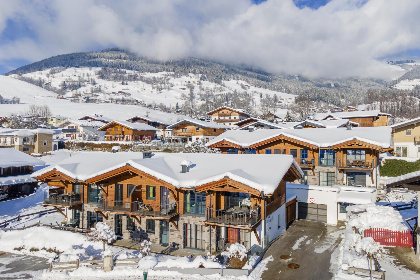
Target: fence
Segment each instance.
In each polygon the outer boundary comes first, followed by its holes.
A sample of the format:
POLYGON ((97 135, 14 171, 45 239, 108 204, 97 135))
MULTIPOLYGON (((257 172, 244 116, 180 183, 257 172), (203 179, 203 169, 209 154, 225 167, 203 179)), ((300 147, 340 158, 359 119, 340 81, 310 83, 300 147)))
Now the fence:
POLYGON ((364 230, 364 237, 372 237, 375 241, 380 243, 380 244, 385 246, 406 247, 414 247, 414 236, 413 232, 407 230, 405 231, 393 231, 385 229, 376 228, 364 230))
POLYGON ((55 209, 49 209, 51 210, 46 210, 33 213, 22 215, 18 215, 17 217, 4 221, 0 223, 0 229, 1 227, 5 227, 11 222, 16 221, 20 221, 21 219, 21 218, 30 216, 39 215, 40 217, 46 214, 57 212, 57 210, 55 209))
POLYGON ((103 260, 90 260, 80 261, 78 258, 76 261, 64 262, 50 262, 49 270, 50 272, 54 270, 62 271, 65 270, 73 270, 77 269, 81 266, 89 267, 94 268, 103 268, 103 260))

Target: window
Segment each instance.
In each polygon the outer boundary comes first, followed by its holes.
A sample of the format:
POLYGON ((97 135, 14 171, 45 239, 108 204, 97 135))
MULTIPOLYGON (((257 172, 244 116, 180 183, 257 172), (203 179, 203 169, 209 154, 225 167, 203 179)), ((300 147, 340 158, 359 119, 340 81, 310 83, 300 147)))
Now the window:
POLYGON ((290 155, 294 156, 293 157, 293 158, 297 158, 297 149, 290 149, 290 155))
POLYGON ((47 146, 48 142, 47 140, 44 140, 43 145, 46 146, 47 146))
POLYGON ((308 150, 306 149, 301 149, 300 152, 300 160, 302 165, 308 165, 308 150))
POLYGON ((198 126, 196 129, 196 132, 199 132, 200 128, 198 126))
POLYGON ((125 197, 129 198, 132 194, 133 193, 136 186, 131 184, 127 184, 127 196, 125 197))
POLYGON ((154 235, 155 231, 155 220, 151 219, 147 219, 146 222, 146 232, 149 233, 153 233, 154 235))
POLYGON ((77 194, 81 194, 81 184, 73 184, 73 193, 77 194))
POLYGON ((406 136, 411 136, 412 132, 411 134, 411 129, 408 129, 404 132, 406 132, 406 136))
POLYGON ((118 131, 118 127, 116 127, 115 126, 114 131, 118 131))
POLYGON ((234 207, 237 206, 241 206, 245 199, 245 201, 249 202, 250 197, 251 196, 247 193, 229 192, 225 194, 225 209, 229 209, 234 207))
POLYGON ((88 203, 98 204, 102 203, 103 195, 102 189, 98 186, 93 184, 89 184, 91 185, 88 185, 88 203))
POLYGON ((243 153, 246 154, 256 154, 256 149, 244 149, 243 153))
POLYGON ((238 154, 238 149, 234 148, 230 148, 227 150, 227 154, 238 154))
POLYGON ((205 227, 204 225, 190 224, 185 223, 183 224, 184 232, 184 246, 188 248, 201 249, 205 250, 205 227))
POLYGON ((87 211, 87 227, 89 228, 94 227, 97 222, 101 222, 103 221, 103 217, 99 213, 95 212, 87 211))
POLYGON ((346 209, 349 205, 350 206, 355 204, 341 202, 339 204, 340 210, 339 210, 340 212, 338 213, 346 213, 346 209))
POLYGON ((216 129, 214 129, 214 132, 216 132, 216 129))
POLYGON ((333 172, 319 172, 319 176, 320 186, 333 186, 335 183, 335 173, 333 172))
POLYGON ((187 128, 182 128, 182 132, 187 132, 187 128))
POLYGON ((272 152, 272 150, 270 149, 265 149, 265 154, 271 154, 272 152))
POLYGON ((156 187, 154 186, 148 186, 146 187, 147 193, 147 199, 150 200, 156 200, 156 187))
POLYGON ((184 205, 184 212, 187 214, 201 215, 205 215, 206 203, 206 194, 202 192, 187 191, 185 194, 184 199, 185 200, 184 205))
POLYGON ((398 147, 398 145, 395 149, 395 155, 398 157, 407 157, 407 147, 398 147))
POLYGON ((274 149, 274 154, 281 154, 281 149, 274 149))
POLYGON ((332 150, 321 150, 320 153, 320 165, 327 166, 331 166, 335 165, 335 152, 332 150))
POLYGON ((29 152, 30 149, 27 147, 23 147, 23 152, 29 152))
POLYGON ((134 219, 129 216, 126 216, 127 220, 127 230, 134 231, 135 229, 135 223, 134 219))
POLYGON ((305 171, 303 171, 303 175, 301 179, 300 178, 300 183, 306 185, 308 184, 308 173, 305 169, 305 171))
POLYGON ((366 152, 365 150, 348 150, 347 149, 346 154, 347 165, 352 165, 354 161, 361 161, 365 162, 366 158, 365 156, 366 152))

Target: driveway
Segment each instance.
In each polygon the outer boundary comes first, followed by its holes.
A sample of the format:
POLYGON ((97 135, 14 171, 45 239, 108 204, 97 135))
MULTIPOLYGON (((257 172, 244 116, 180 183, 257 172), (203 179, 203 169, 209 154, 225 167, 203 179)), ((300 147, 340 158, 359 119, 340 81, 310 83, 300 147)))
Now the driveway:
POLYGON ((47 259, 32 256, 28 256, 9 253, 3 252, 0 251, 0 279, 31 279, 38 275, 42 274, 42 270, 47 269, 49 266, 47 259))
POLYGON ((262 275, 262 279, 266 280, 283 279, 297 279, 301 280, 310 279, 324 280, 331 279, 334 275, 330 272, 331 260, 331 255, 341 242, 344 231, 344 226, 331 226, 318 222, 313 222, 302 220, 296 220, 293 224, 283 235, 276 240, 266 252, 264 257, 272 256, 275 259, 267 264, 267 269, 262 275), (287 267, 291 263, 298 264, 299 267, 294 269, 287 267))

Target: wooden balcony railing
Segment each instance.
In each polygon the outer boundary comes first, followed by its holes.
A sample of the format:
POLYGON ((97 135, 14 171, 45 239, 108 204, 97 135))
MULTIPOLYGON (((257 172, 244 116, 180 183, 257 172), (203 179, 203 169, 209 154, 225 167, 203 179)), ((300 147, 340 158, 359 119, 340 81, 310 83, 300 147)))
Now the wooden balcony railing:
POLYGON ((345 161, 339 161, 339 167, 342 168, 346 168, 353 169, 351 168, 358 169, 370 169, 374 168, 374 160, 370 161, 362 160, 347 160, 345 161))
POLYGON ((102 203, 98 204, 97 209, 102 211, 109 212, 122 212, 136 214, 140 216, 147 217, 157 217, 168 218, 178 213, 177 201, 173 201, 167 204, 160 204, 156 203, 148 204, 138 201, 128 202, 111 200, 103 199, 102 203))
POLYGON ((234 206, 236 207, 227 210, 223 209, 216 209, 212 207, 207 207, 206 216, 206 222, 216 224, 238 226, 242 226, 251 228, 252 227, 261 220, 261 213, 260 208, 255 206, 250 209, 247 207, 240 207, 234 206))
POLYGON ((55 194, 51 194, 51 195, 44 199, 44 204, 60 206, 66 206, 70 207, 74 206, 79 205, 82 203, 80 194, 59 194, 61 195, 55 194))

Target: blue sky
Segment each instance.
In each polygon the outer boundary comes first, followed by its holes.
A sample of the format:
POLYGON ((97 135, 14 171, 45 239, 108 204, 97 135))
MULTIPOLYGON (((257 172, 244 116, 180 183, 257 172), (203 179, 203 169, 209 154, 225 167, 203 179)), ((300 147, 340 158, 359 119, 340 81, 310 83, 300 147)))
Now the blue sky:
POLYGON ((231 63, 252 65, 274 73, 286 73, 313 76, 368 76, 388 78, 395 74, 392 69, 386 69, 378 58, 420 56, 420 1, 416 0, 231 0, 181 0, 177 1, 165 0, 160 1, 124 0, 118 2, 111 0, 75 0, 71 1, 47 0, 30 1, 24 0, 1 0, 0 8, 0 75, 20 66, 59 54, 100 49, 112 46, 128 49, 140 55, 160 59, 174 59, 189 56, 231 63))

